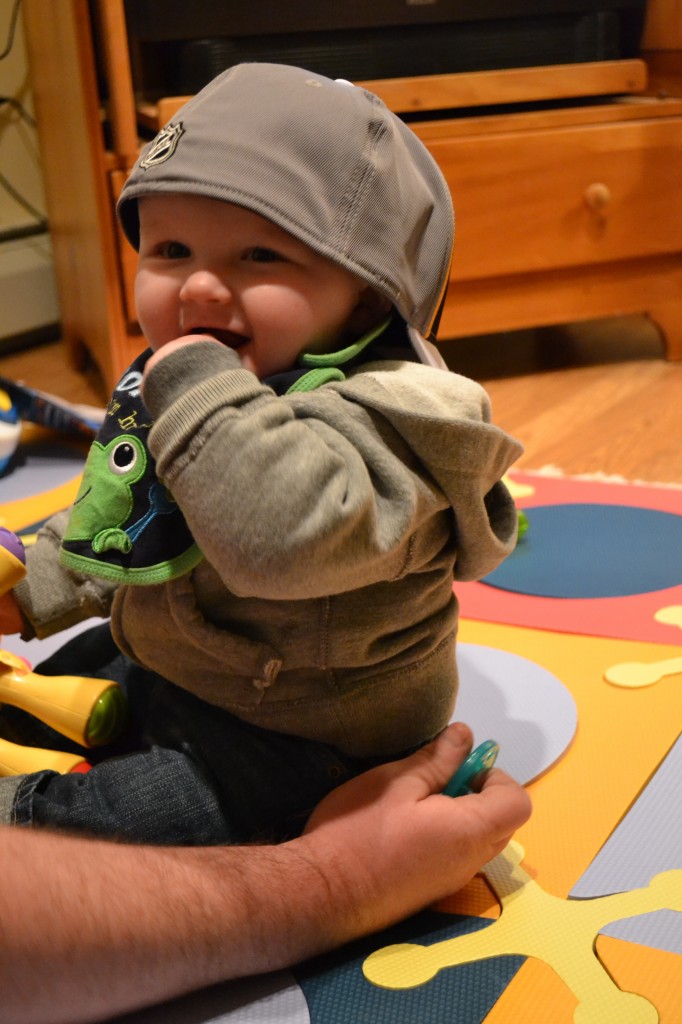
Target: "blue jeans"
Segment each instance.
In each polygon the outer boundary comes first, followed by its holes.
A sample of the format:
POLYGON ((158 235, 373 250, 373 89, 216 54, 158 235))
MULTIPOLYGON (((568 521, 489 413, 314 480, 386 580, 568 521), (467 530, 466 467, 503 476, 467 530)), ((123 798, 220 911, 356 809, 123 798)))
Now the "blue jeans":
MULTIPOLYGON (((36 669, 44 675, 75 674, 115 679, 125 691, 129 705, 129 719, 122 741, 86 754, 94 766, 85 774, 62 775, 48 770, 23 776, 14 800, 13 822, 20 825, 39 825, 142 843, 200 845, 279 841, 300 834, 312 809, 330 790, 380 761, 350 758, 339 751, 322 744, 257 728, 214 706, 209 705, 158 676, 131 663, 117 650, 107 623, 76 637, 36 669)), ((78 747, 23 711, 5 706, 2 711, 3 734, 9 739, 31 745, 78 751, 78 747)))

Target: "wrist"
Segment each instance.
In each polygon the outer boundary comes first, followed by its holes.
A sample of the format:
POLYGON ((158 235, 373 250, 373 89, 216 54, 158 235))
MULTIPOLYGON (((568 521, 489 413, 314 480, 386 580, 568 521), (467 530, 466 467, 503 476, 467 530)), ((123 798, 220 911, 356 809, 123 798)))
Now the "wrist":
POLYGON ((211 981, 241 977, 283 969, 338 946, 359 935, 353 900, 346 898, 342 877, 332 870, 333 862, 321 864, 327 854, 305 836, 276 846, 231 847, 197 850, 197 889, 195 895, 196 920, 186 925, 195 945, 199 934, 206 935, 205 957, 211 981))
POLYGON ((181 343, 182 339, 169 343, 151 356, 145 367, 142 384, 142 394, 145 404, 155 418, 192 387, 227 370, 241 368, 241 362, 234 351, 215 341, 203 337, 193 342, 181 343))

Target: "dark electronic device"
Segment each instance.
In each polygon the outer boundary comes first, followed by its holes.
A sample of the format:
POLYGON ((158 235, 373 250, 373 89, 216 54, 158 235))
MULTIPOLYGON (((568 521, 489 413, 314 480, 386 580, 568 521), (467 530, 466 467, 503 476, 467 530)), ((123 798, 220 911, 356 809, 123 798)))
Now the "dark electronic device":
POLYGON ((126 0, 126 13, 136 87, 147 99, 195 93, 224 68, 243 61, 268 61, 298 65, 330 77, 354 81, 621 59, 638 56, 647 0, 371 0, 346 0, 333 4, 307 0, 285 5, 279 0, 258 0, 251 4, 228 0, 126 0))

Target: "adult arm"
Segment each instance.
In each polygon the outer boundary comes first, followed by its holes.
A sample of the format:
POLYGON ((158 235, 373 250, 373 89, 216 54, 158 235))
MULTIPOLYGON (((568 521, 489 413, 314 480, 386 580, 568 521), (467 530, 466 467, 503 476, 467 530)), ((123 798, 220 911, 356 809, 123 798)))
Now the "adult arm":
POLYGON ((481 793, 452 800, 439 792, 470 749, 471 734, 465 727, 454 726, 413 757, 380 767, 339 788, 316 809, 304 836, 279 846, 176 848, 128 846, 28 830, 4 829, 0 846, 0 983, 4 1019, 17 1024, 72 1024, 100 1020, 222 980, 280 969, 394 922, 463 886, 500 849, 531 811, 526 793, 501 772, 492 771, 481 793))

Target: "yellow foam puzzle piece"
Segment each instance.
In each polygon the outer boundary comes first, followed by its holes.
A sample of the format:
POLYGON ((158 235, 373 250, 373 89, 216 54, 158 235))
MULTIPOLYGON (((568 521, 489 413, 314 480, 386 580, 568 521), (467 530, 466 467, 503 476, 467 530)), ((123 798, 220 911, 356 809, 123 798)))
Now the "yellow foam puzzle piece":
POLYGON ((668 676, 682 673, 682 656, 651 663, 641 662, 620 663, 605 670, 605 679, 615 685, 634 688, 650 686, 668 676))
POLYGON ((545 892, 521 866, 525 850, 516 842, 512 842, 482 870, 503 905, 500 918, 484 929, 427 946, 410 943, 398 944, 379 949, 365 960, 362 971, 368 981, 380 987, 395 989, 411 988, 426 983, 444 968, 502 955, 519 955, 536 958, 548 964, 574 994, 578 1003, 574 1016, 575 1024, 655 1024, 660 1018, 655 1007, 644 997, 618 988, 595 955, 595 942, 600 929, 608 923, 662 909, 682 910, 682 869, 658 874, 645 888, 588 900, 565 900, 545 892))
MULTIPOLYGON (((604 674, 604 678, 609 682, 620 687, 635 688, 650 686, 668 676, 682 673, 682 657, 675 657, 655 662, 632 662, 620 663, 607 669, 604 674)), ((664 624, 676 625, 682 628, 682 606, 675 605, 661 608, 654 615, 655 620, 664 624)))
POLYGON ((671 605, 659 609, 654 615, 655 620, 663 624, 675 625, 682 629, 682 605, 671 605))
POLYGON ((70 507, 76 496, 80 484, 81 474, 76 477, 43 493, 16 500, 3 502, 2 515, 4 526, 15 532, 19 532, 33 524, 42 521, 57 512, 70 507))
POLYGON ((513 499, 516 500, 520 498, 532 496, 535 492, 535 488, 532 484, 521 483, 506 475, 503 479, 513 499))

